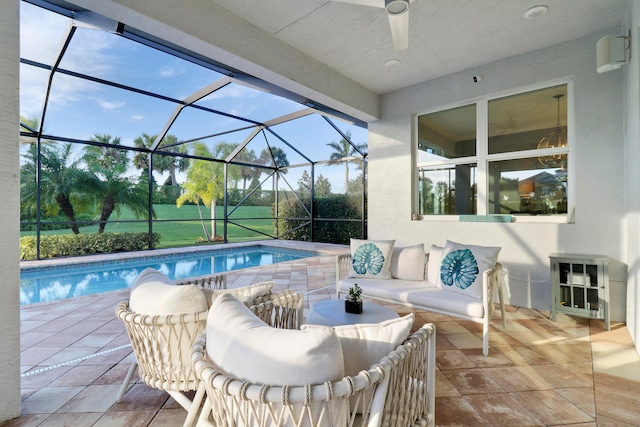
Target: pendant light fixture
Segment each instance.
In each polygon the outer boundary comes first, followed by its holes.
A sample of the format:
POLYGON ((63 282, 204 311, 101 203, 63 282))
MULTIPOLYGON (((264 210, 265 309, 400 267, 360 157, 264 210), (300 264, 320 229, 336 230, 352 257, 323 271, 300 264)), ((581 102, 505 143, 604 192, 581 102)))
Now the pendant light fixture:
MULTIPOLYGON (((557 101, 557 125, 555 129, 541 139, 537 145, 537 149, 561 148, 567 146, 567 132, 566 127, 561 126, 560 121, 560 99, 565 95, 561 94, 553 96, 557 101)), ((562 159, 566 156, 563 152, 562 154, 555 154, 543 156, 538 158, 541 164, 547 168, 559 168, 564 169, 566 166, 566 161, 562 159)))

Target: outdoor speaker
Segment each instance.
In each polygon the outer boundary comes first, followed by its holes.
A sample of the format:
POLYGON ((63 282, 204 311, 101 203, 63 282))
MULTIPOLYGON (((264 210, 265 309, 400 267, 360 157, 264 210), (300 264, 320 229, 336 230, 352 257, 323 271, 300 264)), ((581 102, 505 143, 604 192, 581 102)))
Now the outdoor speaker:
POLYGON ((609 35, 599 39, 596 46, 597 66, 597 73, 603 73, 617 69, 627 62, 625 47, 625 37, 623 36, 618 37, 609 35))

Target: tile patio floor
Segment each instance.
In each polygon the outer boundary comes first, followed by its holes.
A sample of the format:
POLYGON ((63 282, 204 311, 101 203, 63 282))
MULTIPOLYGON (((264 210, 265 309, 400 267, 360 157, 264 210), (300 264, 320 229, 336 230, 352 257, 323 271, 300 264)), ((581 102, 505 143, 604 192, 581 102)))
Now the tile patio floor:
MULTIPOLYGON (((436 426, 558 426, 609 427, 640 426, 640 361, 624 324, 613 323, 610 331, 604 330, 602 321, 592 321, 560 315, 557 322, 550 322, 547 312, 508 306, 508 329, 502 331, 499 313, 493 318, 489 357, 483 357, 481 351, 481 325, 427 312, 416 312, 416 325, 427 322, 435 323, 437 330, 436 426)), ((181 426, 186 413, 168 395, 137 382, 131 387, 121 404, 113 401, 133 357, 124 326, 113 316, 116 303, 128 297, 128 290, 122 290, 55 303, 28 306, 21 309, 22 417, 0 424, 4 427, 15 426, 181 426)), ((308 294, 305 305, 333 297, 333 288, 324 288, 335 281, 335 256, 324 256, 228 273, 230 288, 266 280, 275 280, 278 289, 290 288, 308 294)), ((395 307, 401 315, 408 312, 407 308, 395 307)))

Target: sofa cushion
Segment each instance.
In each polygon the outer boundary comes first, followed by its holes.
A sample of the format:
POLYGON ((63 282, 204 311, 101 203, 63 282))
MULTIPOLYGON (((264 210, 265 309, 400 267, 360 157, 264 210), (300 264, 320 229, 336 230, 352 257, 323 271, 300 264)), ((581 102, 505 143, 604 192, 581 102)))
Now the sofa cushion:
POLYGON ((391 278, 390 267, 392 255, 392 251, 395 240, 390 240, 378 241, 370 240, 350 239, 351 257, 350 277, 389 279, 391 278))
POLYGON ((140 273, 136 278, 131 288, 129 306, 131 310, 139 314, 152 315, 167 315, 189 313, 197 313, 208 309, 207 301, 201 289, 194 285, 184 285, 176 286, 174 281, 162 273, 152 268, 147 268, 140 273))
MULTIPOLYGON (((408 336, 414 323, 415 315, 411 313, 403 317, 392 319, 378 323, 373 323, 337 326, 332 328, 340 339, 344 359, 345 375, 354 376, 363 370, 368 370, 396 347, 404 342, 408 336)), ((304 330, 315 329, 332 329, 327 326, 305 324, 300 327, 304 330)))
POLYGON ((473 245, 468 245, 447 241, 442 254, 442 258, 440 270, 440 282, 443 289, 454 292, 481 299, 483 290, 482 284, 484 271, 493 267, 497 261, 500 247, 489 247, 473 245))
POLYGON ((210 307, 217 297, 227 293, 232 295, 244 303, 251 303, 256 298, 270 294, 272 287, 276 284, 272 281, 265 282, 262 282, 239 288, 225 289, 201 289, 207 300, 208 307, 210 307))
POLYGON ((222 294, 216 298, 209 312, 206 329, 207 355, 213 363, 228 374, 251 382, 282 386, 299 386, 307 384, 320 384, 326 381, 336 381, 342 379, 344 375, 343 355, 339 338, 332 329, 291 330, 272 328, 257 317, 240 301, 229 294, 222 294))
POLYGON ((448 291, 428 282, 400 280, 380 280, 374 279, 360 280, 348 278, 340 281, 337 285, 341 291, 347 290, 355 281, 362 287, 366 296, 392 301, 440 313, 450 314, 456 316, 479 318, 483 317, 484 311, 482 299, 448 291))
POLYGON ((425 264, 426 258, 423 243, 407 247, 393 247, 390 269, 391 277, 395 279, 414 280, 424 280, 425 264))
POLYGON ((427 276, 427 280, 435 284, 439 284, 440 282, 439 275, 440 277, 440 268, 442 256, 443 247, 432 245, 429 252, 428 263, 427 276))

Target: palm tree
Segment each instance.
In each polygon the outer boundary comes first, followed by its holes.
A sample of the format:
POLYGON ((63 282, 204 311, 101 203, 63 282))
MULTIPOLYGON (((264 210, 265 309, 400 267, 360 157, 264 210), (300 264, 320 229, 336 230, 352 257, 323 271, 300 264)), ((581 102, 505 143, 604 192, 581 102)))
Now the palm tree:
MULTIPOLYGON (((40 152, 40 204, 47 216, 57 216, 60 210, 71 223, 70 227, 74 234, 80 234, 79 228, 76 222, 74 207, 72 201, 84 207, 88 206, 88 199, 82 196, 83 184, 87 179, 87 173, 78 167, 79 160, 71 161, 71 143, 60 146, 51 145, 42 145, 40 152)), ((29 161, 21 169, 21 203, 22 209, 34 209, 37 205, 37 185, 36 179, 37 157, 37 145, 31 145, 24 157, 29 161)))
MULTIPOLYGON (((23 128, 22 124, 33 130, 37 132, 39 129, 39 119, 35 117, 28 117, 20 116, 20 121, 21 125, 20 127, 20 131, 25 131, 28 129, 24 127, 23 128)), ((20 136, 20 143, 22 144, 35 145, 35 139, 32 137, 20 136)))
POLYGON ((279 169, 281 173, 286 174, 288 171, 285 169, 280 170, 281 168, 285 168, 290 165, 286 152, 282 148, 276 147, 269 147, 262 150, 260 157, 261 162, 266 166, 273 167, 279 169))
MULTIPOLYGON (((278 147, 274 147, 268 146, 267 148, 263 149, 260 155, 260 160, 265 166, 274 167, 280 174, 285 174, 289 171, 286 169, 281 169, 289 166, 290 164, 285 151, 278 147)), ((276 180, 272 179, 274 194, 276 190, 276 180)))
MULTIPOLYGON (((153 170, 162 173, 169 172, 170 181, 172 186, 178 186, 176 175, 176 171, 185 171, 188 166, 188 162, 186 158, 168 155, 154 155, 153 170)), ((167 152, 179 154, 184 154, 188 151, 184 145, 175 145, 178 141, 176 136, 169 134, 161 141, 160 149, 167 152), (163 145, 169 145, 168 147, 162 148, 163 145)), ((158 135, 149 135, 145 133, 133 140, 136 147, 149 149, 153 144, 158 135)), ((133 161, 134 165, 137 169, 141 169, 148 168, 148 156, 146 152, 138 152, 134 157, 133 161)))
POLYGON ((350 131, 345 134, 347 138, 343 138, 338 142, 333 142, 326 144, 334 150, 331 155, 329 164, 338 164, 345 163, 345 193, 347 193, 349 188, 349 166, 350 160, 345 160, 343 159, 361 154, 359 153, 367 148, 367 144, 353 144, 350 142, 351 136, 350 131))
MULTIPOLYGON (((252 179, 257 176, 259 176, 260 172, 257 168, 253 167, 245 166, 240 166, 240 175, 243 182, 243 190, 246 190, 247 181, 252 179)), ((255 164, 258 159, 254 151, 246 148, 242 149, 234 159, 236 161, 244 163, 253 163, 255 164)))
MULTIPOLYGON (((184 184, 182 184, 183 192, 176 202, 178 209, 186 202, 190 202, 197 205, 198 210, 204 234, 207 241, 214 240, 217 234, 216 223, 216 199, 222 197, 224 186, 223 179, 222 164, 218 162, 203 160, 193 160, 187 171, 187 178, 184 184), (211 206, 212 236, 209 233, 204 221, 200 205, 211 206)), ((215 158, 204 143, 199 142, 194 144, 194 156, 205 158, 215 158)), ((225 146, 220 147, 216 146, 216 151, 225 150, 225 146)))
POLYGON ((124 176, 129 162, 126 151, 120 148, 120 138, 107 135, 94 135, 90 140, 108 144, 104 146, 86 146, 83 158, 93 176, 83 185, 90 189, 97 201, 96 211, 100 213, 99 217, 100 223, 98 233, 103 233, 107 222, 114 210, 119 218, 121 214, 121 206, 128 206, 137 217, 148 217, 148 195, 145 188, 132 184, 129 177, 124 176))

